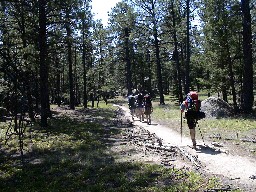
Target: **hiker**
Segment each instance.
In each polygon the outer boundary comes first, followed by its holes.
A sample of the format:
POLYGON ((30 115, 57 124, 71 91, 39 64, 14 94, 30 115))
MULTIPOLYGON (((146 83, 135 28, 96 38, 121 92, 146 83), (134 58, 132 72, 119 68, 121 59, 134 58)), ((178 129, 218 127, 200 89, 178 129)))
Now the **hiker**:
POLYGON ((135 111, 136 105, 136 101, 135 94, 131 94, 133 95, 129 95, 128 98, 128 104, 130 111, 130 112, 132 116, 132 120, 134 120, 135 111))
POLYGON ((142 93, 139 93, 137 97, 136 104, 137 113, 138 117, 142 123, 144 120, 144 101, 143 103, 144 97, 142 93))
POLYGON ((198 93, 195 91, 190 91, 187 95, 185 99, 181 105, 180 107, 182 114, 186 109, 185 116, 187 120, 187 124, 190 131, 190 136, 192 141, 193 147, 195 150, 196 148, 195 129, 198 119, 198 114, 200 107, 200 100, 198 100, 198 93))
POLYGON ((151 114, 153 111, 152 103, 152 99, 150 95, 151 94, 146 94, 144 97, 144 102, 145 110, 144 114, 146 115, 147 124, 151 124, 151 114))

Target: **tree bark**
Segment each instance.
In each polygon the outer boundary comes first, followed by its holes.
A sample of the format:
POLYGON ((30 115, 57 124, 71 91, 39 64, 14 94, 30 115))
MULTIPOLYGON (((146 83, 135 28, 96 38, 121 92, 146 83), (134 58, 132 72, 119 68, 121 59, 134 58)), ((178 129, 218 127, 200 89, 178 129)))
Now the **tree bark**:
POLYGON ((242 12, 243 16, 243 61, 244 65, 243 72, 243 79, 242 100, 242 109, 244 113, 248 113, 252 112, 252 108, 254 99, 253 90, 253 73, 252 52, 252 39, 251 20, 249 0, 242 0, 241 3, 242 12))
POLYGON ((186 43, 186 54, 187 52, 186 62, 185 79, 185 92, 186 94, 189 93, 190 89, 190 74, 189 76, 190 70, 190 0, 188 0, 186 1, 187 7, 187 29, 186 34, 187 32, 186 43))
POLYGON ((83 104, 84 108, 87 108, 88 106, 87 88, 87 74, 86 57, 86 51, 85 36, 86 36, 85 32, 86 26, 85 22, 85 18, 83 18, 82 25, 82 42, 83 40, 82 47, 82 55, 83 71, 83 93, 84 91, 83 98, 83 104))
POLYGON ((68 10, 66 10, 66 23, 67 41, 68 56, 69 74, 69 83, 70 101, 70 109, 73 110, 75 109, 75 99, 74 90, 73 75, 73 71, 72 54, 72 44, 71 40, 72 38, 71 34, 70 19, 70 11, 68 10))
POLYGON ((160 100, 160 105, 164 105, 165 104, 164 99, 163 90, 162 73, 162 68, 160 60, 160 51, 159 46, 158 33, 157 29, 156 16, 154 10, 154 2, 152 2, 152 8, 153 14, 152 12, 153 26, 153 33, 154 39, 155 53, 156 57, 157 73, 158 85, 160 100))
POLYGON ((171 4, 172 8, 172 12, 173 22, 174 33, 173 35, 175 48, 174 49, 173 58, 176 64, 176 69, 178 84, 178 92, 179 102, 182 102, 183 100, 182 90, 181 79, 181 72, 179 59, 178 48, 178 44, 176 31, 175 12, 174 13, 173 1, 171 4))
POLYGON ((49 100, 48 81, 48 65, 46 61, 47 55, 47 46, 46 41, 47 43, 46 34, 46 20, 47 22, 46 13, 46 0, 39 0, 39 49, 40 69, 40 88, 41 116, 41 125, 42 127, 46 127, 48 126, 47 122, 49 105, 49 100))
POLYGON ((126 56, 125 54, 126 58, 126 75, 127 73, 126 77, 127 83, 128 95, 132 94, 132 80, 131 65, 130 57, 129 48, 129 28, 126 27, 125 30, 125 50, 126 56))
POLYGON ((56 52, 56 56, 55 65, 57 70, 56 79, 56 94, 55 92, 57 99, 57 104, 60 108, 61 102, 61 75, 60 66, 59 57, 57 53, 56 52))
POLYGON ((227 54, 226 61, 228 65, 229 75, 229 79, 232 93, 233 99, 233 105, 235 113, 236 113, 238 109, 237 108, 237 98, 235 86, 235 79, 234 75, 233 68, 230 51, 230 47, 227 37, 228 39, 228 33, 226 28, 224 29, 225 31, 225 39, 226 43, 225 43, 227 54))

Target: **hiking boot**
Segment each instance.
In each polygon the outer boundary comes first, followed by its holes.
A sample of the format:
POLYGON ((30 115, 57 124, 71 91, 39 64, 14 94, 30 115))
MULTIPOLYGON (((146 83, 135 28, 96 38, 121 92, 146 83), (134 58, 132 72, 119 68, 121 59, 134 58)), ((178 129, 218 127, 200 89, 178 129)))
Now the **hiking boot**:
POLYGON ((192 139, 193 147, 195 150, 196 148, 196 143, 195 139, 192 139))

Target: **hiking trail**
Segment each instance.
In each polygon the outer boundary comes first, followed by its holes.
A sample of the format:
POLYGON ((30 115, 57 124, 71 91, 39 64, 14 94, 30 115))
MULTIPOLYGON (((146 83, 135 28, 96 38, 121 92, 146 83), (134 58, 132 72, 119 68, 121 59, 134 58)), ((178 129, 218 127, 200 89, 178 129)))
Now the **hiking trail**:
MULTIPOLYGON (((128 108, 124 106, 118 106, 118 107, 124 111, 125 117, 129 119, 133 124, 135 126, 141 127, 162 140, 162 145, 175 147, 185 156, 193 163, 196 165, 199 171, 203 171, 209 174, 214 175, 226 178, 231 184, 241 189, 246 189, 246 191, 256 191, 256 161, 254 158, 237 155, 232 155, 228 153, 228 150, 224 150, 223 146, 219 146, 213 145, 209 143, 204 139, 204 141, 198 137, 197 140, 197 150, 192 149, 191 146, 192 144, 190 138, 183 135, 181 139, 181 134, 172 129, 173 124, 168 127, 155 123, 153 119, 151 125, 141 122, 135 118, 135 121, 133 121, 128 108)), ((185 127, 182 132, 188 131, 185 127)))

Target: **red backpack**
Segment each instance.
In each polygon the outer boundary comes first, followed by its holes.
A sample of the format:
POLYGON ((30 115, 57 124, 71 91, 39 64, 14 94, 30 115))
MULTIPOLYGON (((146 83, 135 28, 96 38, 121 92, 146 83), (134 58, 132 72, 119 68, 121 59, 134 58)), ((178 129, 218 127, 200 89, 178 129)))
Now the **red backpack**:
POLYGON ((202 101, 198 100, 198 93, 195 91, 190 91, 190 92, 187 96, 188 110, 193 111, 199 111, 201 106, 201 102, 202 101))

